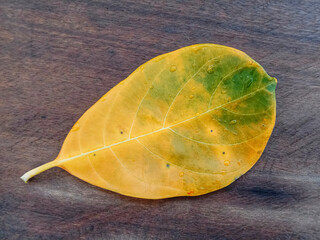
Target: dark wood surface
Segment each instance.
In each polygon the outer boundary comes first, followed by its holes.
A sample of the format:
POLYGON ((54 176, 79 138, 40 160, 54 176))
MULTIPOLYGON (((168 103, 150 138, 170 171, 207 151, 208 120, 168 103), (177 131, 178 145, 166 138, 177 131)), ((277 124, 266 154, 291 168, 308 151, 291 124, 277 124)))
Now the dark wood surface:
POLYGON ((0 146, 1 150, 0 173, 0 239, 265 239, 320 239, 320 49, 320 0, 300 1, 296 0, 280 1, 174 1, 44 1, 2 0, 0 4, 0 146), (146 200, 130 198, 92 186, 57 168, 42 173, 26 184, 19 178, 23 173, 55 158, 67 133, 78 118, 106 92, 126 77, 141 64, 156 56, 188 45, 207 42, 222 44, 243 50, 261 64, 270 75, 278 78, 277 95, 277 119, 276 126, 264 153, 258 162, 249 172, 227 188, 199 197, 162 200, 146 200))

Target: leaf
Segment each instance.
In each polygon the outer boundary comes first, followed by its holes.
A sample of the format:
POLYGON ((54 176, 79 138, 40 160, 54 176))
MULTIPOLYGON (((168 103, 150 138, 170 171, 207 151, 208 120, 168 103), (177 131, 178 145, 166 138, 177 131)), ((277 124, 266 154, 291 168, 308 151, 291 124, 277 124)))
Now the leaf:
POLYGON ((55 166, 60 167, 77 177, 94 185, 133 197, 156 199, 180 196, 194 196, 214 191, 229 185, 252 167, 262 154, 274 126, 276 108, 275 95, 276 79, 268 76, 261 66, 241 51, 223 46, 211 44, 200 44, 183 48, 157 57, 142 65, 127 78, 112 89, 96 103, 78 120, 69 133, 56 160, 32 170, 21 177, 25 181, 43 171, 55 166))

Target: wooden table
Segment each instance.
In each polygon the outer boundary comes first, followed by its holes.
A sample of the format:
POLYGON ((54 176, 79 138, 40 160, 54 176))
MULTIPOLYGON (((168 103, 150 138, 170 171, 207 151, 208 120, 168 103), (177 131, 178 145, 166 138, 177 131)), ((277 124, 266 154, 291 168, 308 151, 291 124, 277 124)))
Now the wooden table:
POLYGON ((320 239, 320 56, 320 0, 300 1, 175 1, 80 1, 43 1, 3 0, 0 4, 0 138, 1 156, 0 167, 0 239, 320 239), (264 66, 268 73, 278 79, 277 93, 277 122, 270 140, 260 160, 249 172, 227 188, 199 197, 162 200, 146 200, 130 198, 92 186, 57 168, 48 171, 36 177, 27 185, 19 178, 24 172, 55 158, 67 133, 78 118, 106 92, 126 77, 141 64, 156 56, 184 46, 205 42, 217 43, 237 48, 244 51, 264 66))

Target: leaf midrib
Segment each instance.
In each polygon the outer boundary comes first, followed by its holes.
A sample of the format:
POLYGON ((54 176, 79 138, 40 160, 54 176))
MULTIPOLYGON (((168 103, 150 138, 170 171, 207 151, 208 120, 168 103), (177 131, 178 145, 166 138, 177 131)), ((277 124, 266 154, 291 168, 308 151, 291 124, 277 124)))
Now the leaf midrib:
POLYGON ((152 132, 148 133, 132 138, 127 139, 123 141, 106 146, 90 151, 80 154, 70 158, 63 159, 58 161, 59 164, 76 159, 77 158, 84 156, 103 150, 134 140, 159 132, 167 130, 170 128, 178 125, 196 118, 227 105, 247 97, 254 94, 255 93, 266 88, 271 85, 275 83, 273 82, 269 84, 268 84, 261 88, 259 88, 254 91, 234 100, 208 110, 198 115, 184 120, 175 124, 165 127, 163 127, 159 129, 152 132))

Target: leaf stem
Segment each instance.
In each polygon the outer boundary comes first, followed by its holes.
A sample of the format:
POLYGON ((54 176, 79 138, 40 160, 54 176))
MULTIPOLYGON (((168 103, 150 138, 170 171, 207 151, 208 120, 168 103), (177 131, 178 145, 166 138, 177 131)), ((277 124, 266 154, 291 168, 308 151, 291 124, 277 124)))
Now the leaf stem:
POLYGON ((50 162, 49 162, 40 166, 29 171, 22 176, 21 177, 22 180, 26 183, 27 183, 29 179, 40 173, 49 169, 56 166, 57 165, 56 161, 52 161, 50 162))

